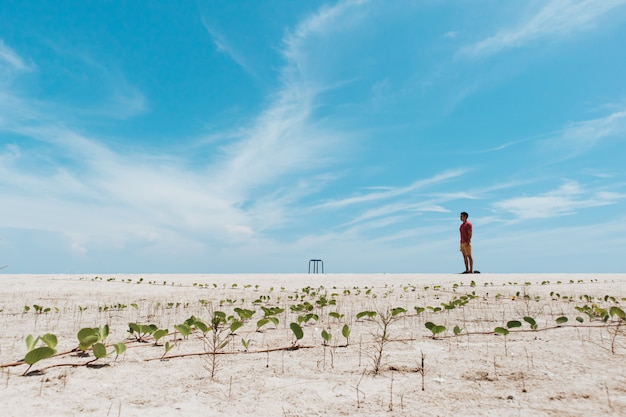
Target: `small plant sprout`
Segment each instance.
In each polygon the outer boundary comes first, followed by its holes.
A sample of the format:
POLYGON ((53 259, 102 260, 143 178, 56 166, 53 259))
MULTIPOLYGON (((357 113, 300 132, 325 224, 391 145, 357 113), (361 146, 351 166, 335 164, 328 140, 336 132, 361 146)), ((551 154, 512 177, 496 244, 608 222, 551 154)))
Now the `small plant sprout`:
POLYGON ((180 324, 174 325, 174 327, 181 335, 184 339, 187 339, 192 330, 190 326, 186 323, 184 323, 180 324))
POLYGON ((24 362, 29 365, 23 375, 26 376, 33 365, 41 360, 51 357, 57 353, 55 349, 58 342, 57 338, 54 334, 48 333, 46 334, 35 338, 29 334, 26 338, 27 354, 25 355, 24 362), (36 347, 37 344, 40 340, 43 344, 42 346, 36 347))
POLYGON ((167 329, 158 329, 153 333, 152 337, 153 336, 155 342, 155 346, 159 346, 158 341, 162 338, 168 334, 169 334, 169 330, 167 329))
POLYGON ((129 329, 128 331, 131 336, 134 337, 137 342, 146 342, 146 338, 152 335, 156 331, 158 330, 157 326, 153 324, 146 325, 146 324, 129 323, 129 329))
POLYGON ((242 338, 241 341, 242 346, 244 347, 244 351, 248 352, 249 348, 251 344, 251 339, 246 339, 242 338))
POLYGON ((377 316, 377 312, 375 311, 364 311, 357 313, 356 318, 358 320, 363 319, 361 318, 366 318, 370 320, 372 320, 377 316))
POLYGON ((109 329, 108 325, 95 328, 84 328, 80 330, 77 334, 77 336, 79 343, 78 349, 85 352, 93 347, 97 343, 105 341, 109 334, 109 329))
POLYGON ((436 335, 437 335, 446 331, 446 327, 442 325, 437 325, 432 322, 428 322, 424 324, 426 328, 431 331, 432 335, 432 339, 436 339, 436 335))
POLYGON ((297 323, 294 322, 290 323, 290 328, 292 331, 295 337, 295 341, 292 343, 292 347, 296 348, 297 346, 298 341, 302 339, 304 335, 304 333, 302 327, 297 323))
POLYGON ((526 316, 522 319, 529 324, 531 329, 534 330, 536 330, 538 326, 537 325, 535 319, 531 318, 533 317, 526 316))
POLYGON ((341 332, 343 337, 346 339, 346 348, 349 344, 349 339, 351 332, 351 330, 348 324, 344 324, 344 325, 341 332))
POLYGON ((325 330, 327 329, 323 329, 321 333, 321 335, 324 341, 323 344, 324 346, 328 346, 329 345, 332 338, 332 333, 328 331, 325 330))
POLYGON ((505 356, 507 356, 507 337, 509 333, 510 333, 508 329, 503 327, 496 327, 493 331, 497 334, 503 335, 504 336, 504 340, 505 356))
POLYGON ((175 346, 175 343, 171 343, 168 341, 166 341, 164 345, 164 352, 160 359, 165 361, 165 357, 170 350, 175 346))

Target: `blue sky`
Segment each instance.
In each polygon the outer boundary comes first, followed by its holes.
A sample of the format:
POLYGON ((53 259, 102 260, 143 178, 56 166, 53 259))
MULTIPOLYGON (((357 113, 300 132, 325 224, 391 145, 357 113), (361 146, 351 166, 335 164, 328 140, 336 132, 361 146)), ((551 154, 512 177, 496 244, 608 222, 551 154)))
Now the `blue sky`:
POLYGON ((309 258, 323 258, 327 272, 459 272, 464 269, 458 243, 459 212, 467 211, 474 226, 473 248, 476 268, 484 272, 623 272, 626 246, 626 50, 626 0, 548 0, 519 2, 395 1, 56 1, 2 1, 0 7, 0 265, 10 265, 2 273, 183 273, 306 272, 309 258))

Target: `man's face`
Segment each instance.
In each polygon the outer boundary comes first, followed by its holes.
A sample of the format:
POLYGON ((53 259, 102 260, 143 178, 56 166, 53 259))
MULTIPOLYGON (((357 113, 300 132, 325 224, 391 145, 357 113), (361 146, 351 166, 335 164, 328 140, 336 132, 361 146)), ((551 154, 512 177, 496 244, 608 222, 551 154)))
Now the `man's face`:
POLYGON ((465 222, 467 218, 467 216, 463 215, 462 213, 460 216, 460 220, 463 222, 465 222))

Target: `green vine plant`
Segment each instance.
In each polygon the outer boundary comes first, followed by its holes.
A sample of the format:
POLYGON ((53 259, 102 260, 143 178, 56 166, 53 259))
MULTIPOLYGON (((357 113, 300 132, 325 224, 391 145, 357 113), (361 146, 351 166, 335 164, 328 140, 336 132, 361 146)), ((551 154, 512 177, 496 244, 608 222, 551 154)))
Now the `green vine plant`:
POLYGON ((349 343, 349 339, 351 332, 351 330, 348 324, 344 324, 344 325, 341 332, 343 337, 346 339, 346 344, 343 346, 348 347, 349 343))
POLYGON ((437 339, 437 335, 446 331, 446 327, 442 325, 436 325, 435 323, 431 322, 426 322, 425 325, 426 328, 431 331, 432 335, 431 338, 433 339, 437 339))
POLYGON ((323 329, 321 333, 321 335, 323 339, 323 345, 325 346, 329 346, 332 338, 332 333, 328 331, 325 329, 323 329))
POLYGON ((302 339, 304 335, 304 333, 302 327, 297 323, 293 322, 291 323, 290 324, 290 328, 292 331, 294 335, 295 339, 292 344, 292 348, 294 349, 298 349, 297 342, 302 339))
POLYGON ((28 375, 31 368, 34 364, 40 361, 51 357, 56 354, 57 337, 54 334, 48 333, 35 338, 29 334, 26 338, 27 353, 24 358, 24 362, 29 365, 23 375, 24 376, 28 375), (40 340, 43 343, 39 347, 35 347, 40 340))
POLYGON ((218 355, 229 343, 229 339, 222 337, 227 321, 225 313, 216 310, 210 320, 210 335, 203 338, 205 345, 205 350, 209 357, 206 367, 210 371, 211 379, 215 377, 219 368, 218 355))
POLYGON ((147 338, 151 336, 152 334, 158 330, 157 326, 153 324, 145 324, 129 323, 129 327, 128 332, 131 337, 134 337, 137 342, 143 343, 147 342, 147 338))

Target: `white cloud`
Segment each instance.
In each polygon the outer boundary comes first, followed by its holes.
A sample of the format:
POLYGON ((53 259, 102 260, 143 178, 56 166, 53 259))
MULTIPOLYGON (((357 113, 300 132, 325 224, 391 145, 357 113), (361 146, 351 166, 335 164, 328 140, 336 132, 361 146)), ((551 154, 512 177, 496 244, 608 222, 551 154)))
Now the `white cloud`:
POLYGON ((14 69, 21 71, 28 71, 31 69, 16 52, 5 44, 3 40, 0 39, 0 61, 3 61, 8 64, 14 69))
POLYGON ((401 196, 430 185, 437 184, 462 175, 468 171, 464 169, 456 169, 439 174, 424 180, 418 180, 406 187, 390 187, 384 191, 378 191, 338 200, 329 201, 317 206, 317 208, 337 208, 357 204, 383 200, 401 196))
POLYGON ((588 30, 594 27, 599 18, 626 3, 626 0, 553 0, 545 2, 540 2, 543 6, 538 12, 522 22, 515 28, 504 28, 494 35, 462 49, 463 53, 474 56, 487 55, 493 54, 509 48, 520 47, 530 42, 546 37, 566 35, 573 32, 588 30))
POLYGON ((519 219, 537 219, 554 217, 575 214, 578 210, 593 207, 604 206, 617 203, 620 200, 626 197, 626 195, 610 192, 588 192, 576 182, 567 182, 557 189, 546 193, 534 196, 517 197, 498 202, 493 205, 496 210, 510 212, 519 219))
POLYGON ((554 137, 539 142, 541 147, 547 149, 555 148, 563 152, 562 157, 570 157, 578 155, 587 151, 598 145, 603 140, 620 135, 622 136, 626 135, 626 110, 621 110, 600 118, 588 120, 580 122, 571 123, 562 130, 562 132, 554 137))

